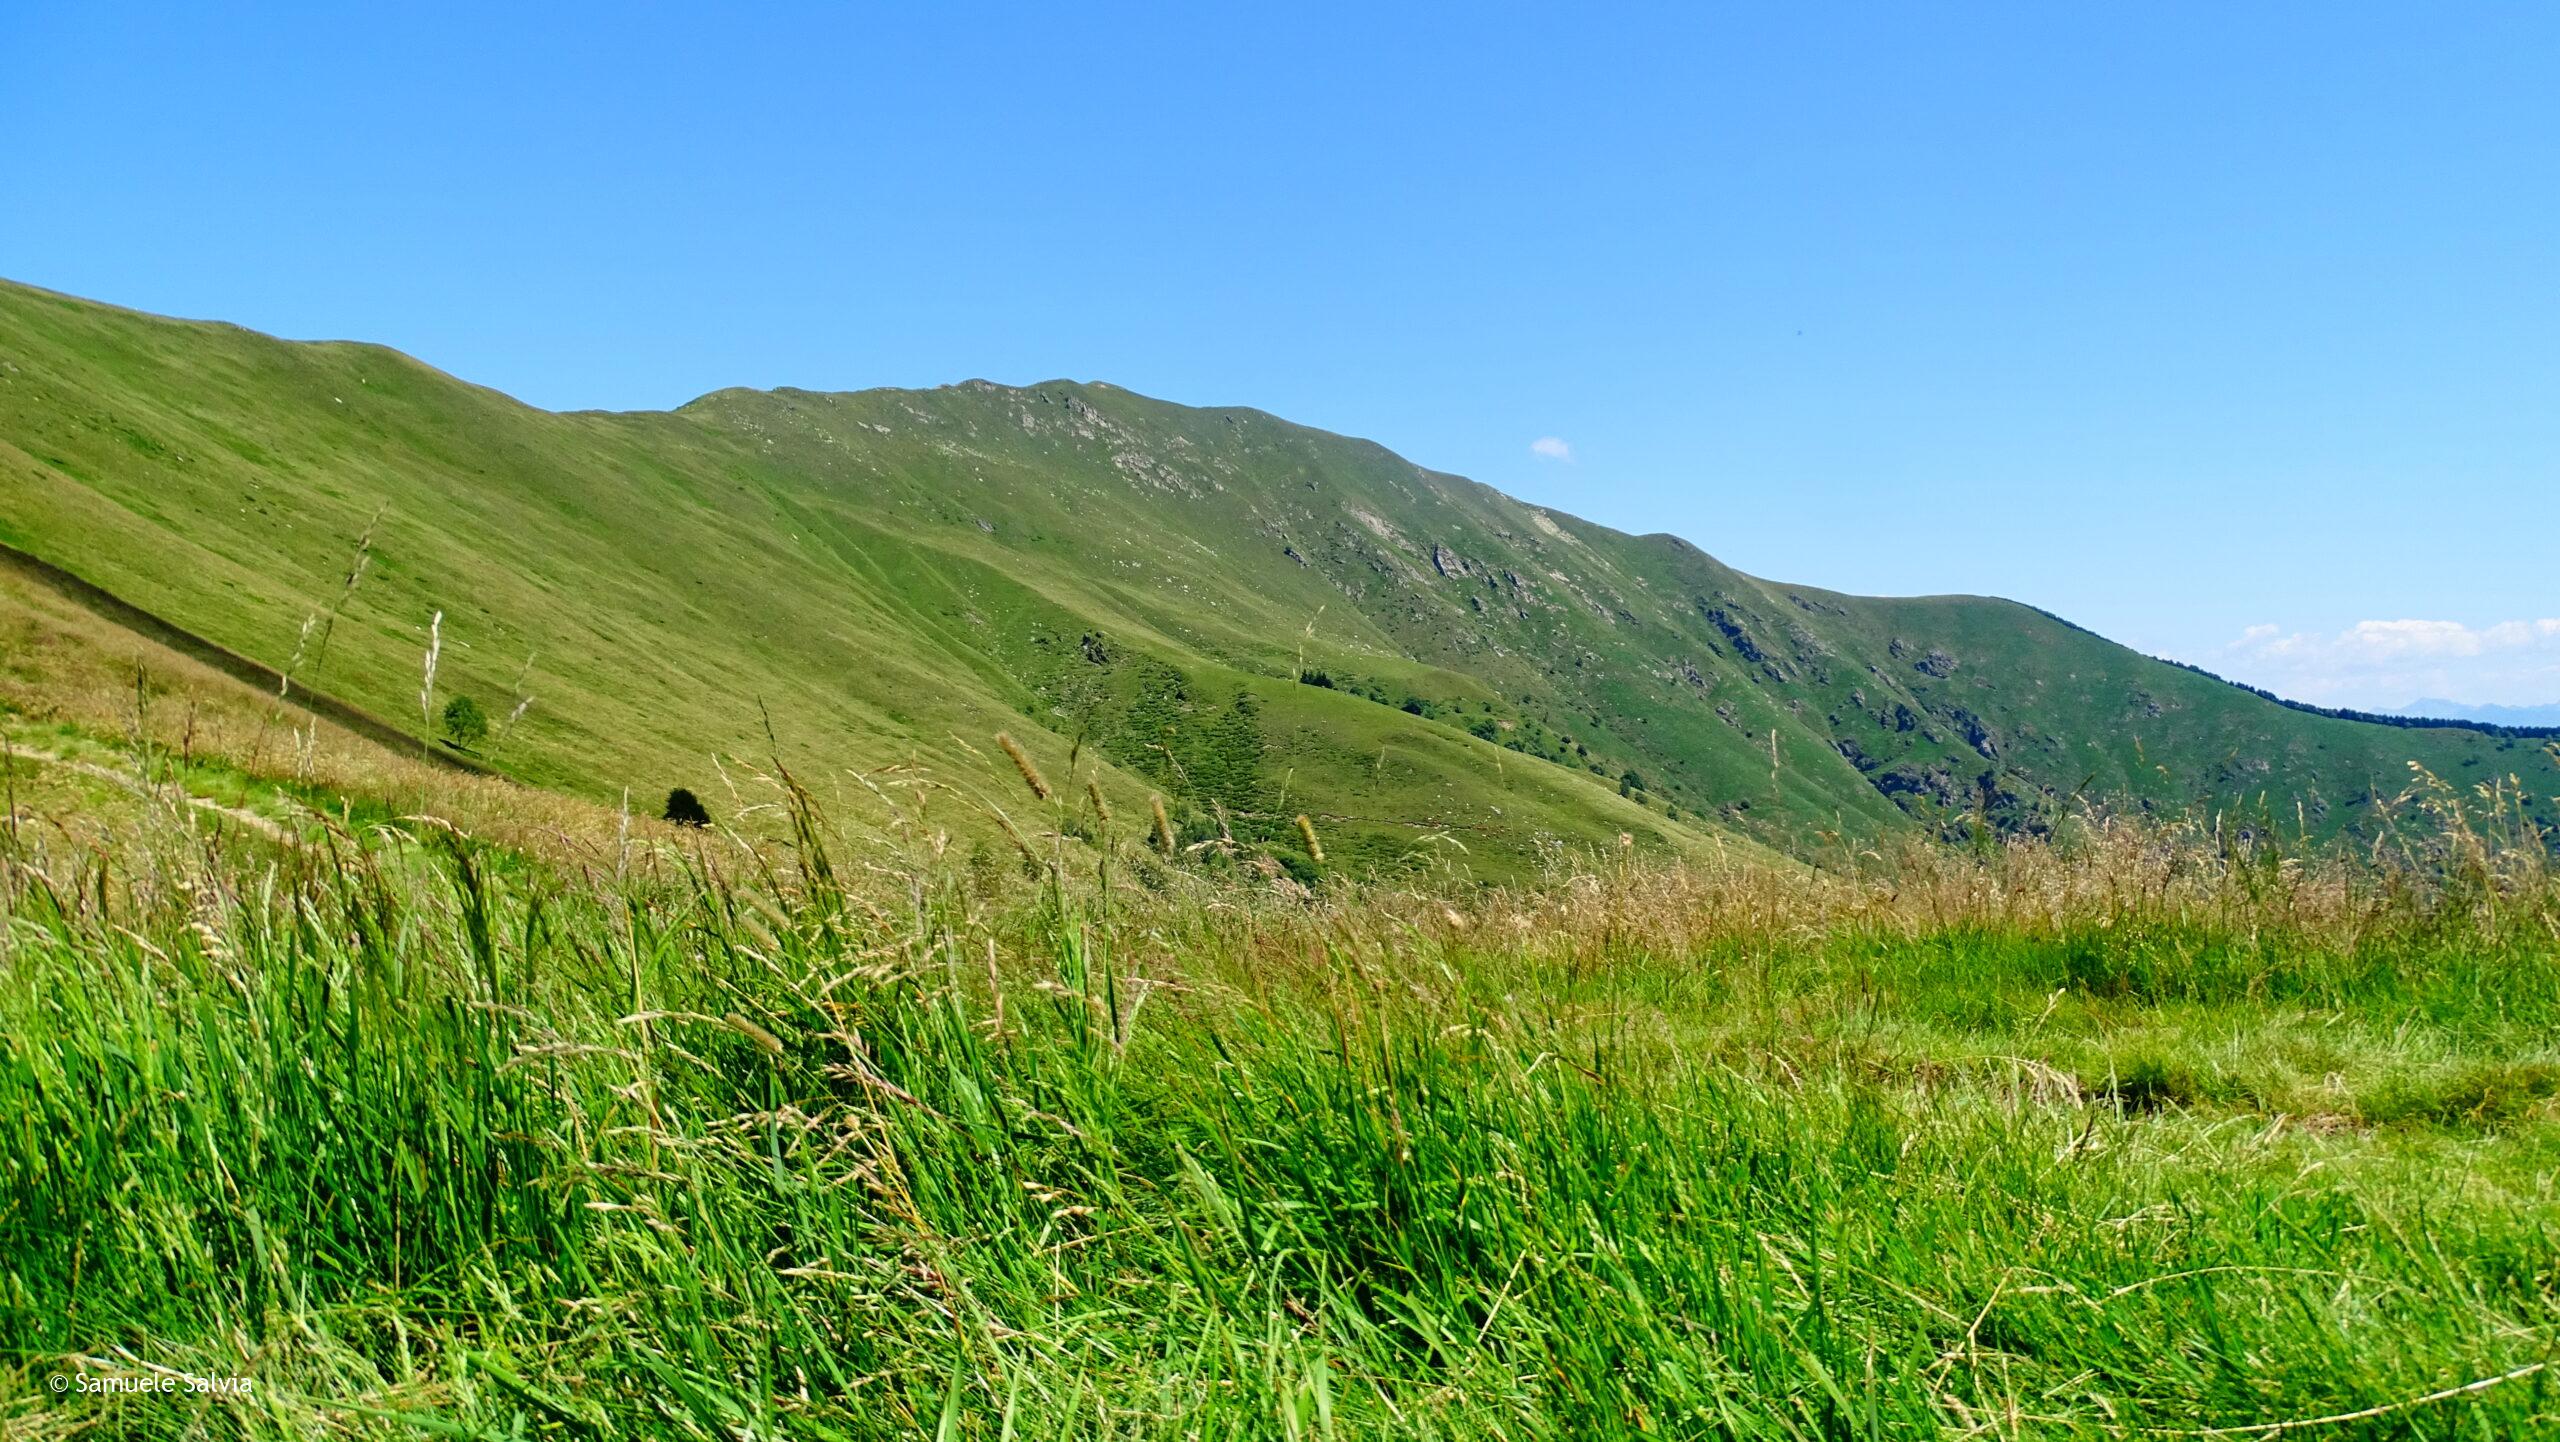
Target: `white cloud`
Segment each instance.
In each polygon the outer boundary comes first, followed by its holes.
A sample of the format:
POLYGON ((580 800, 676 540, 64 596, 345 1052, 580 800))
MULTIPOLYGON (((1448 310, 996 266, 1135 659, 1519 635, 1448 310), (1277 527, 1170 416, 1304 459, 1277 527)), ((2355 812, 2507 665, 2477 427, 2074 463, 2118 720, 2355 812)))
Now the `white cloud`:
POLYGON ((1533 454, 1546 459, 1567 463, 1575 460, 1570 445, 1562 439, 1554 436, 1540 437, 1531 442, 1529 448, 1533 454))
POLYGON ((2292 697, 2312 702, 2389 709, 2426 696, 2476 703, 2543 704, 2560 698, 2560 618, 2517 619, 2475 627, 2458 621, 2406 618, 2363 620, 2335 633, 2287 631, 2273 624, 2251 625, 2226 648, 2219 669, 2292 697))
POLYGON ((2409 656, 2477 656, 2490 646, 2492 636, 2518 622, 2478 632, 2459 622, 2406 619, 2360 621, 2340 638, 2340 644, 2355 653, 2381 659, 2409 656))

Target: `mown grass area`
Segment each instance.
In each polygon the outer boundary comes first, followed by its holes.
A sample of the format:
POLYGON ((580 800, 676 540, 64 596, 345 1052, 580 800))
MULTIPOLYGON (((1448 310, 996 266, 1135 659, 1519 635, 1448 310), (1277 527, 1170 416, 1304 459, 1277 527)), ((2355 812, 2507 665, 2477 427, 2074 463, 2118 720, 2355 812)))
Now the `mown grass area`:
POLYGON ((186 807, 107 844, 14 827, 0 848, 0 1420, 29 1436, 1550 1437, 2271 1436, 2520 1438, 2560 1429, 2545 1367, 2559 1336, 2559 893, 2540 839, 2489 824, 2502 798, 2423 787, 2392 847, 2349 859, 2201 829, 2080 822, 2044 844, 1841 858, 1828 870, 1565 854, 1518 888, 1211 879, 1145 850, 1146 818, 1072 818, 1069 781, 1003 868, 962 864, 893 783, 870 815, 830 819, 777 774, 775 835, 639 836, 578 867, 398 817, 350 828, 313 809, 302 840, 214 846, 186 807), (253 1379, 250 1398, 52 1395, 49 1377, 157 1372, 253 1379))

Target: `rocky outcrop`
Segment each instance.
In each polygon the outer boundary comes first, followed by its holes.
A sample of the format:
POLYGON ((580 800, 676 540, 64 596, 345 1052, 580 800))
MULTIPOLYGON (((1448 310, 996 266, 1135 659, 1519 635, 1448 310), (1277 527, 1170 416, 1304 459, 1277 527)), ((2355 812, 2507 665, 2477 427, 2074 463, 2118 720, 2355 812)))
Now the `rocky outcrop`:
POLYGON ((1959 708, 1947 713, 1947 719, 1970 746, 1987 760, 1998 760, 2000 753, 1999 738, 1990 726, 1980 717, 1968 710, 1959 708))
POLYGON ((1725 637, 1738 656, 1753 664, 1769 664, 1770 658, 1741 619, 1723 608, 1701 602, 1700 607, 1702 616, 1725 637))
POLYGON ((1955 806, 1960 793, 1958 783, 1951 769, 1943 763, 1922 767, 1912 763, 1904 763, 1874 776, 1873 783, 1880 792, 1909 811, 1917 801, 1926 800, 1942 807, 1955 806))

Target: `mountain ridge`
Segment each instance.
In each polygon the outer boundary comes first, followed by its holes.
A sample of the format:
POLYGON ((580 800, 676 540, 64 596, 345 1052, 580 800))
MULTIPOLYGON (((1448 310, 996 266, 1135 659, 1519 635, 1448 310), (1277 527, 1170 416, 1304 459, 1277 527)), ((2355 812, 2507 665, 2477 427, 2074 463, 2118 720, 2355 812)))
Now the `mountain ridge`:
POLYGON ((1182 407, 1100 381, 831 392, 718 388, 671 411, 545 411, 363 342, 289 342, 0 284, 0 539, 231 649, 283 665, 301 621, 327 603, 369 527, 372 559, 321 683, 374 712, 414 708, 426 617, 444 612, 451 685, 513 705, 517 674, 536 704, 489 765, 589 795, 705 785, 710 754, 760 754, 759 712, 830 764, 909 762, 997 802, 981 747, 1006 728, 1058 765, 1085 764, 1118 802, 1168 795, 1194 844, 1229 838, 1300 868, 1289 813, 1436 818, 1480 840, 1464 850, 1360 826, 1332 849, 1371 867, 1424 857, 1496 873, 1533 864, 1543 844, 1769 845, 1800 851, 1981 826, 2032 832, 2092 798, 2137 808, 2255 807, 2324 834, 2369 824, 2415 763, 2458 780, 2550 766, 2538 751, 2473 731, 2395 732, 2296 713, 2134 652, 2022 602, 1971 596, 1872 598, 1750 577, 1668 532, 1634 536, 1250 407, 1182 407))

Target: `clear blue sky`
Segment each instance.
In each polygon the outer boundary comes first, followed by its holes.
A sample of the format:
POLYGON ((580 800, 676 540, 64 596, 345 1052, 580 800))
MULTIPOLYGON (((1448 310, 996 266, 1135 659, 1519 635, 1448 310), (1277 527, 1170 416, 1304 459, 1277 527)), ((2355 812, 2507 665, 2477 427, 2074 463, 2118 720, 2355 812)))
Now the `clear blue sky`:
POLYGON ((0 275, 157 311, 224 318, 290 336, 376 339, 544 406, 662 407, 731 383, 834 388, 1076 376, 1191 402, 1255 404, 1630 530, 1672 530, 1754 573, 1866 592, 1986 591, 2026 599, 2125 640, 2325 702, 2560 701, 2560 602, 2560 10, 2531 5, 1477 6, 575 7, 110 5, 18 0, 0 6, 0 275))

